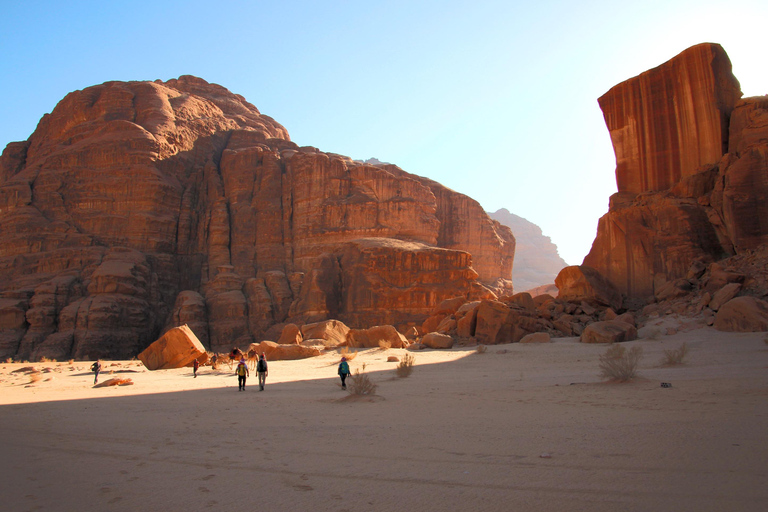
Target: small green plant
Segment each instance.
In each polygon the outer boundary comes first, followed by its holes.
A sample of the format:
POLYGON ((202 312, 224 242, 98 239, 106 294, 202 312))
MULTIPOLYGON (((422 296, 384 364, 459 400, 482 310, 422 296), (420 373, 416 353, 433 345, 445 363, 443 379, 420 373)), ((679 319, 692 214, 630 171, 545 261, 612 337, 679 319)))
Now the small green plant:
POLYGON ((664 350, 664 358, 661 363, 666 366, 670 366, 679 365, 683 364, 683 362, 689 351, 687 344, 684 341, 678 349, 664 350))
POLYGON ((601 377, 611 380, 622 382, 628 381, 635 377, 637 372, 637 367, 642 356, 642 348, 635 346, 627 351, 623 345, 615 344, 608 348, 606 352, 599 357, 599 367, 601 371, 601 377))
POLYGON ((350 384, 346 387, 352 395, 374 395, 377 388, 377 385, 370 380, 369 376, 365 372, 366 364, 364 363, 361 368, 356 369, 353 374, 349 376, 350 384))
POLYGON ((406 378, 412 373, 415 360, 415 358, 413 355, 406 353, 404 357, 398 364, 397 369, 396 367, 397 376, 401 378, 406 378))
POLYGON ((487 346, 482 344, 478 344, 476 348, 476 353, 478 354, 482 354, 486 353, 487 349, 487 346))

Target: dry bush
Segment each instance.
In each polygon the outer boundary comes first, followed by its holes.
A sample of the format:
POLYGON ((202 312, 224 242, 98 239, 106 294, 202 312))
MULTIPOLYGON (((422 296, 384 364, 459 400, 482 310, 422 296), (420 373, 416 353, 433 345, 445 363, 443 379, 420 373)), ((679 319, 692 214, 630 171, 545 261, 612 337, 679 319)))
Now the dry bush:
POLYGON ((8 364, 14 363, 13 362, 13 358, 9 357, 5 359, 5 363, 8 364))
POLYGON ((397 376, 401 378, 406 378, 412 373, 415 360, 415 358, 413 355, 406 353, 402 361, 400 361, 396 369, 397 376))
POLYGON ((689 351, 687 344, 684 341, 679 348, 675 349, 668 350, 664 350, 664 358, 662 361, 662 365, 669 366, 679 365, 683 364, 683 362, 689 351))
POLYGON ((627 351, 623 345, 615 344, 608 348, 606 352, 599 359, 599 366, 602 378, 623 382, 631 380, 637 373, 637 367, 642 356, 642 348, 635 346, 627 351))
POLYGON ((356 369, 353 374, 349 376, 350 382, 347 388, 352 395, 374 395, 376 390, 377 385, 370 380, 369 376, 365 372, 366 364, 364 363, 361 368, 356 369))
POLYGON ((378 343, 379 348, 383 350, 387 350, 391 348, 391 342, 389 341, 383 340, 379 340, 378 343))
POLYGON ((69 363, 70 365, 74 363, 74 359, 69 359, 68 361, 68 365, 69 363))
POLYGON ((353 360, 356 356, 358 352, 357 351, 353 351, 348 347, 342 347, 340 352, 340 356, 346 358, 348 362, 349 361, 353 360))
POLYGON ((486 353, 487 349, 487 346, 482 344, 478 344, 476 348, 476 353, 478 354, 482 354, 486 353))

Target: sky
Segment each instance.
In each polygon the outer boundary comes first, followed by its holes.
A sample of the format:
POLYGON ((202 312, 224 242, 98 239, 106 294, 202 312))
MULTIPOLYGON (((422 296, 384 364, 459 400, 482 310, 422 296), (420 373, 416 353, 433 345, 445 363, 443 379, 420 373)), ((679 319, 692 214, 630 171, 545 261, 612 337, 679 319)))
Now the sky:
POLYGON ((435 180, 478 201, 487 212, 504 208, 538 225, 551 238, 568 264, 580 264, 590 249, 600 217, 607 212, 609 196, 616 191, 614 154, 597 99, 615 85, 665 62, 690 46, 704 42, 720 43, 729 55, 745 96, 768 94, 766 1, 652 0, 636 1, 420 1, 257 1, 25 1, 0 0, 0 145, 29 138, 41 117, 69 92, 113 80, 168 80, 188 73, 228 88, 283 125, 297 144, 365 160, 373 157, 435 180))

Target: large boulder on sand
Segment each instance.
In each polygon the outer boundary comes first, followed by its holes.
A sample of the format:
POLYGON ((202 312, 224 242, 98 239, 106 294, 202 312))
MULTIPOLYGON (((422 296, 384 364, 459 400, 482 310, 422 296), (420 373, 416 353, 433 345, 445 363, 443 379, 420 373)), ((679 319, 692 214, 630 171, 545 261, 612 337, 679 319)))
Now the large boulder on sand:
POLYGON ((435 332, 426 334, 421 340, 421 343, 426 346, 430 348, 437 349, 449 349, 453 347, 454 341, 452 337, 448 335, 435 332))
POLYGON ((376 348, 380 346, 380 342, 389 343, 391 348, 404 348, 408 346, 408 340, 393 326, 387 324, 382 326, 375 326, 368 329, 351 329, 347 334, 347 346, 355 348, 376 348))
POLYGON ((609 343, 629 341, 633 340, 637 338, 637 330, 634 326, 619 320, 605 321, 595 322, 587 326, 581 334, 581 342, 586 343, 609 343))
POLYGON ((169 330, 138 355, 138 359, 150 370, 180 368, 190 365, 196 358, 204 363, 207 359, 206 349, 187 325, 183 325, 169 330))
POLYGON ((296 344, 292 345, 281 345, 271 341, 263 341, 260 343, 250 345, 249 350, 254 350, 259 354, 264 353, 267 360, 273 361, 280 360, 298 360, 321 355, 321 351, 315 347, 310 347, 296 344))
POLYGON ((749 296, 735 297, 720 307, 715 318, 714 326, 718 331, 735 332, 753 332, 768 331, 768 303, 762 300, 749 296))
POLYGON ((343 344, 346 340, 347 334, 350 329, 347 325, 340 321, 331 319, 315 323, 303 325, 300 329, 304 339, 319 339, 324 340, 324 346, 333 347, 343 344))

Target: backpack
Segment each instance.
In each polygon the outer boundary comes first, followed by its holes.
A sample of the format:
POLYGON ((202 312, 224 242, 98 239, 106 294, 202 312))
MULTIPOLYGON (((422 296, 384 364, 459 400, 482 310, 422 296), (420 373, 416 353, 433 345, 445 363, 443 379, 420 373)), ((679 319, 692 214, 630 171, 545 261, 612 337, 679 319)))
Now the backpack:
POLYGON ((95 372, 98 368, 98 363, 93 363, 91 367, 91 370, 95 372))
POLYGON ((241 376, 245 376, 246 374, 246 368, 245 364, 241 363, 239 363, 237 369, 237 375, 241 376))
POLYGON ((266 360, 260 359, 257 364, 257 371, 260 372, 266 372, 267 370, 267 364, 266 360))

